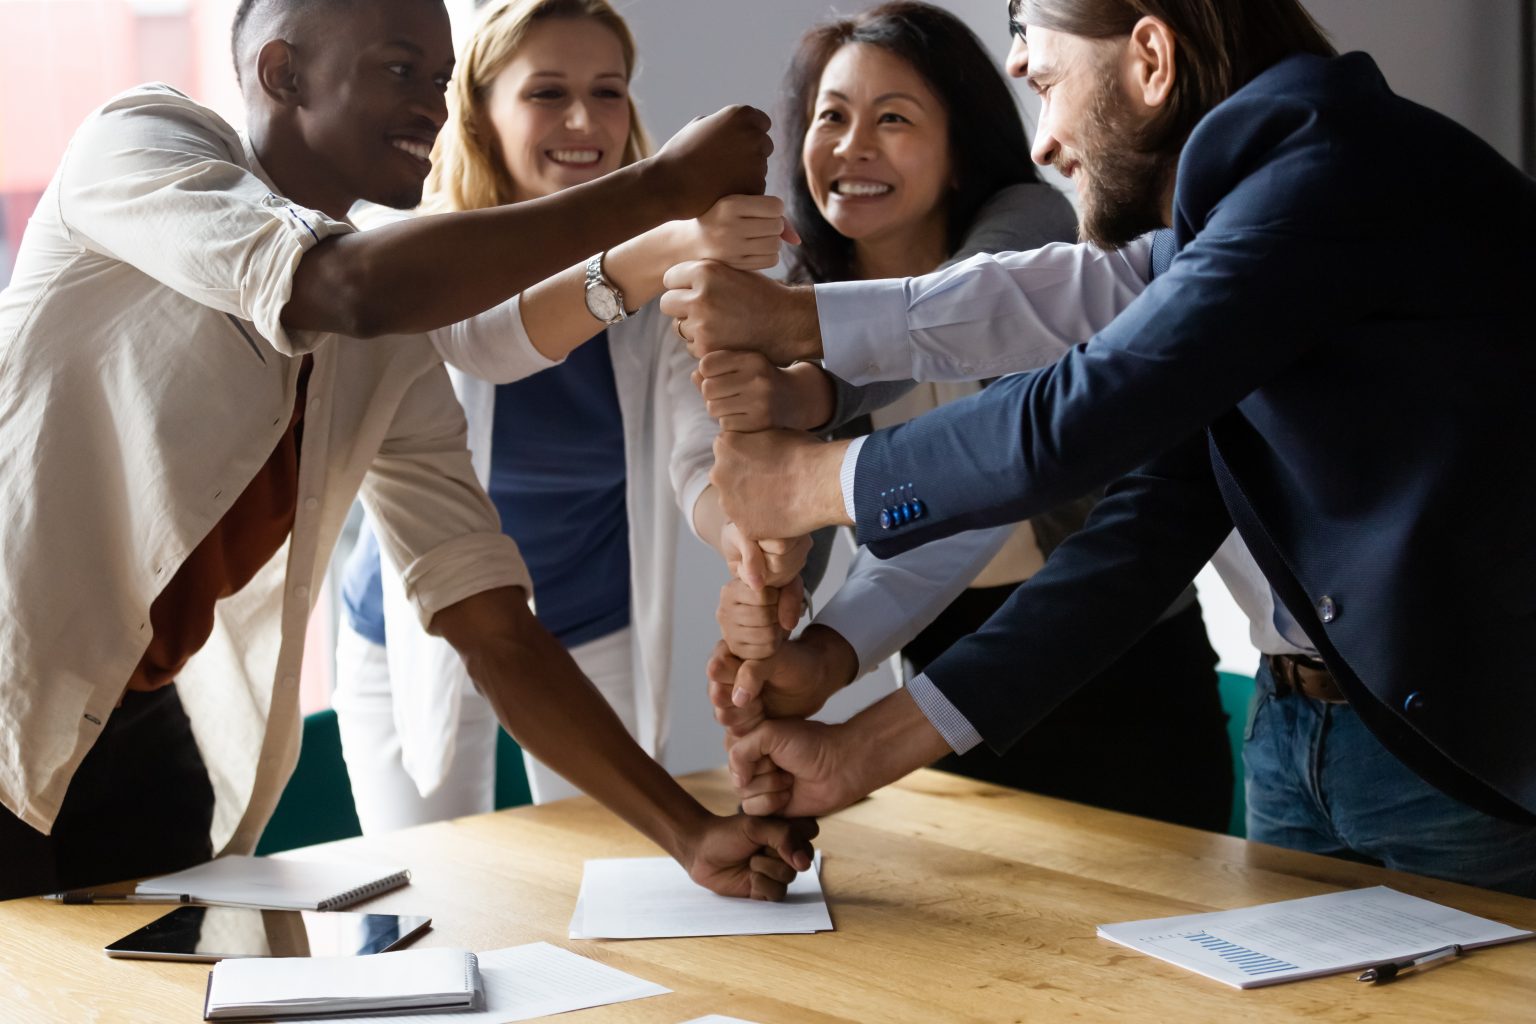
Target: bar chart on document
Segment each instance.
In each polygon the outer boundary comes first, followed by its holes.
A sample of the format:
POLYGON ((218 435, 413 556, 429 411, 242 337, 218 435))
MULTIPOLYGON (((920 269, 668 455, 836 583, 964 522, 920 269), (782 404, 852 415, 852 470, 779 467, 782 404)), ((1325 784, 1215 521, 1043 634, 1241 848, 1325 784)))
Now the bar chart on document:
POLYGON ((1299 965, 1227 940, 1202 928, 1192 931, 1178 931, 1166 935, 1142 937, 1141 941, 1148 946, 1157 946, 1200 960, 1206 960, 1212 967, 1238 971, 1247 978, 1257 978, 1298 969, 1299 965))

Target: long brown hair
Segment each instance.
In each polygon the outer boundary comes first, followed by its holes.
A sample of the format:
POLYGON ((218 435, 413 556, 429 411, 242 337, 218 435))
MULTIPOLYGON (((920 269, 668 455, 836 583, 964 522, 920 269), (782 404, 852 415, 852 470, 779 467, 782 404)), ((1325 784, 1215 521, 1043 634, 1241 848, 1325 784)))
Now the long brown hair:
MULTIPOLYGON (((449 118, 435 144, 423 208, 435 212, 479 209, 509 203, 516 195, 515 185, 502 161, 486 109, 490 86, 520 48, 530 28, 539 21, 557 18, 591 18, 611 30, 620 42, 627 77, 632 79, 636 64, 636 46, 628 25, 607 0, 497 0, 482 11, 455 71, 449 99, 449 118)), ((650 154, 650 142, 631 97, 629 101, 630 130, 621 160, 625 166, 650 154)))
POLYGON ((1319 26, 1297 0, 1010 0, 1010 15, 1015 23, 1096 39, 1128 35, 1141 17, 1154 17, 1168 25, 1177 40, 1179 67, 1169 101, 1137 139, 1140 150, 1154 152, 1180 148, 1201 117, 1271 65, 1298 52, 1333 57, 1337 52, 1319 26))
POLYGON ((787 75, 783 116, 791 165, 788 195, 788 214, 804 241, 791 252, 789 273, 793 280, 819 283, 853 278, 853 244, 825 220, 812 197, 801 154, 824 70, 835 53, 847 44, 862 43, 882 48, 907 62, 933 90, 949 114, 949 146, 956 187, 949 192, 946 211, 947 251, 953 252, 968 231, 982 205, 1004 186, 1039 180, 1030 157, 1029 147, 1015 95, 974 33, 955 16, 929 3, 900 0, 875 6, 855 16, 822 24, 805 33, 787 75))

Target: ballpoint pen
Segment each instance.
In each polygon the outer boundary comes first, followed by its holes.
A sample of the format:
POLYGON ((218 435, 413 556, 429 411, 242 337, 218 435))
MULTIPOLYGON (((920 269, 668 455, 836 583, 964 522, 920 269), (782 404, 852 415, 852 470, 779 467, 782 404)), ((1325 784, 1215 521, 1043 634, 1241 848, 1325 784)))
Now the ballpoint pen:
POLYGON ((161 894, 143 893, 97 892, 89 890, 74 890, 59 893, 45 894, 40 898, 68 905, 78 905, 120 903, 151 904, 185 904, 193 902, 193 898, 187 894, 161 894))
POLYGON ((1462 955, 1462 946, 1453 944, 1408 959, 1386 962, 1374 965, 1363 971, 1356 979, 1361 982, 1383 983, 1426 966, 1437 961, 1462 955))

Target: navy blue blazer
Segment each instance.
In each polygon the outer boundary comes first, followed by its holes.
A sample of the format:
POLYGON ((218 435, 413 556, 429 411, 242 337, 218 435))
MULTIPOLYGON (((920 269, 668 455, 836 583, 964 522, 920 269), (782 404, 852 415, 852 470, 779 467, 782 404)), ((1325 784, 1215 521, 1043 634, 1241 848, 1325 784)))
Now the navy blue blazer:
POLYGON ((1296 55, 1267 70, 1207 115, 1189 138, 1178 169, 1174 207, 1176 259, 1112 325, 1051 367, 1001 381, 978 395, 869 437, 859 455, 855 486, 858 539, 882 557, 955 531, 1021 519, 1118 478, 1084 530, 1068 540, 987 626, 933 663, 926 673, 996 750, 1004 750, 1053 706, 1134 642, 1197 572, 1235 524, 1282 600, 1326 660, 1362 718, 1396 755, 1438 787, 1482 809, 1517 818, 1536 812, 1536 410, 1530 391, 1536 383, 1536 184, 1456 123, 1391 93, 1370 57, 1356 53, 1332 59, 1296 55), (927 510, 922 519, 881 528, 882 493, 910 485, 927 510))

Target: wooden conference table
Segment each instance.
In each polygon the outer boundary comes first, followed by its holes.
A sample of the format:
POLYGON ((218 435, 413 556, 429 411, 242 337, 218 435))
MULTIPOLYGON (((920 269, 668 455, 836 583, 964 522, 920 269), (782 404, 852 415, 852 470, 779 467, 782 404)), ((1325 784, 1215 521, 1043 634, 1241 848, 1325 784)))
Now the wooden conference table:
MULTIPOLYGON (((1107 1021, 1124 1022, 1491 1022, 1536 1021, 1536 941, 1480 950, 1438 969, 1381 987, 1338 976, 1241 992, 1096 938, 1099 923, 1231 908, 1380 883, 1522 928, 1536 929, 1536 902, 1129 817, 923 771, 822 823, 823 879, 837 931, 815 935, 574 942, 565 938, 585 858, 655 855, 652 846, 587 798, 506 811, 319 847, 327 857, 409 865, 413 884, 367 903, 367 909, 432 915, 435 927, 415 945, 494 949, 543 939, 675 990, 669 995, 576 1012, 560 1019, 576 1024, 675 1024, 715 1012, 766 1024, 1107 1021)), ((0 903, 0 1022, 192 1022, 200 1020, 206 965, 108 960, 101 947, 166 910, 147 906, 66 907, 31 899, 0 903)), ((723 772, 686 778, 685 784, 716 810, 735 806, 723 772)))

